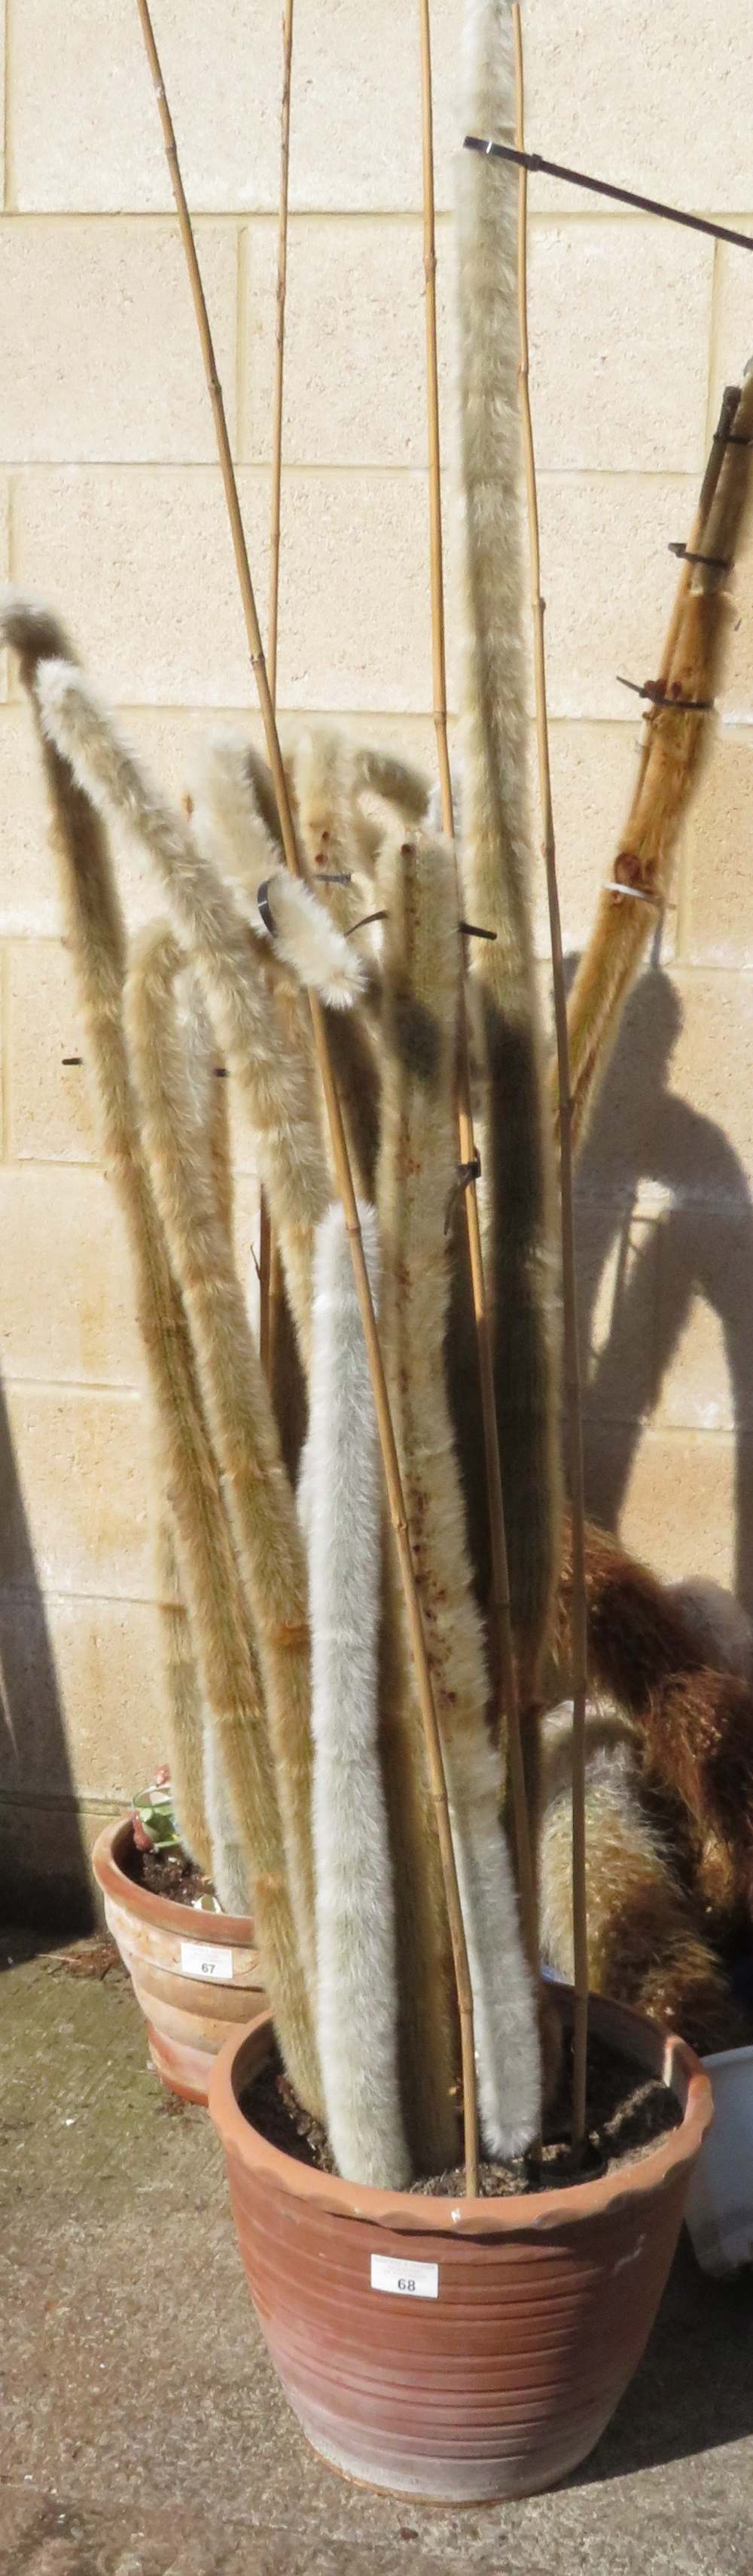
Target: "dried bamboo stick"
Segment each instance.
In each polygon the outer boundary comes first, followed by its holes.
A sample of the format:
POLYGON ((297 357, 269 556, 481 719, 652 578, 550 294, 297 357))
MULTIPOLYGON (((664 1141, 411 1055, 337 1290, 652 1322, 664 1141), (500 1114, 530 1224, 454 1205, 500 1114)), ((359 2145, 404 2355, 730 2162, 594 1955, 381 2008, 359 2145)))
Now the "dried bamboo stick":
POLYGON ((271 504, 268 671, 271 697, 276 706, 279 608, 279 588, 285 339, 287 274, 290 135, 294 0, 284 0, 282 28, 283 62, 280 143, 280 184, 279 193, 272 452, 272 500, 271 504))
MULTIPOLYGON (((712 438, 688 545, 683 559, 658 677, 658 685, 664 692, 668 688, 681 629, 687 594, 693 577, 693 554, 701 549, 706 521, 714 499, 724 460, 726 439, 740 398, 740 387, 729 385, 724 390, 718 423, 712 438)), ((650 751, 651 737, 650 719, 645 718, 635 790, 636 798, 642 789, 650 751)))
MULTIPOLYGON (((580 2145, 585 2134, 588 2013, 588 1959, 585 1825, 586 1803, 586 1756, 587 1624, 585 1574, 585 1509, 579 1357, 571 1131, 572 1106, 565 983, 550 770, 544 630, 545 604, 541 594, 540 542, 534 442, 530 400, 527 268, 527 169, 520 166, 518 202, 518 291, 520 346, 519 374, 529 536, 538 766, 550 924, 559 1100, 565 1417, 572 1526, 573 1572, 571 1611, 573 1709, 572 1758, 572 1880, 575 2013, 572 2130, 574 2147, 580 2145)), ((515 0, 512 10, 515 58, 516 140, 520 151, 524 150, 524 67, 520 0, 515 0)))
POLYGON ((628 207, 700 233, 738 248, 753 251, 753 237, 690 211, 650 198, 552 160, 538 153, 521 153, 517 148, 482 135, 466 134, 463 147, 473 153, 525 167, 526 171, 546 175, 569 185, 603 196, 628 207))
POLYGON ((266 1196, 262 1186, 260 1193, 259 1252, 258 1264, 259 1304, 259 1344, 261 1363, 267 1383, 272 1384, 272 1277, 279 1257, 274 1239, 266 1196))
MULTIPOLYGON (((537 1911, 513 1643, 503 1495, 493 1367, 476 1179, 477 1159, 473 1117, 465 974, 465 945, 461 935, 462 970, 459 989, 458 1067, 457 1073, 459 1161, 470 1177, 464 1192, 466 1222, 481 1399, 492 1580, 489 1620, 493 1671, 505 1718, 517 1870, 526 1950, 534 1974, 538 1967, 537 1911)), ((431 597, 434 717, 444 834, 454 846, 455 833, 448 739, 436 283, 436 243, 430 0, 419 0, 422 106, 423 239, 425 286, 431 597)))
MULTIPOLYGON (((345 1132, 331 1063, 326 1018, 316 995, 310 995, 312 1029, 329 1128, 334 1169, 345 1216, 375 1404, 386 1487, 405 1600, 424 1729, 431 1794, 435 1809, 456 1982, 461 2036, 466 2192, 472 2198, 478 2190, 478 2121, 471 1979, 454 1855, 440 1735, 391 1412, 345 1132)), ((256 679, 287 864, 295 876, 303 875, 266 664, 213 341, 191 220, 180 170, 177 147, 147 0, 135 0, 156 95, 209 390, 252 667, 256 679)))
POLYGON ((728 388, 713 442, 662 661, 660 680, 647 683, 648 712, 643 752, 629 812, 613 869, 600 898, 594 926, 580 961, 568 1008, 573 1097, 572 1140, 576 1154, 580 1149, 616 1036, 624 1003, 667 896, 678 832, 708 744, 730 610, 725 587, 752 489, 753 375, 747 374, 740 389, 728 388))
MULTIPOLYGON (((270 548, 268 667, 272 702, 276 708, 279 605, 285 332, 287 272, 290 135, 294 0, 284 0, 282 28, 283 76, 282 80, 274 387, 273 410, 270 548)), ((282 1288, 281 1262, 263 1189, 260 1198, 259 1292, 260 1296, 260 1356, 268 1384, 274 1384, 276 1327, 282 1288)))

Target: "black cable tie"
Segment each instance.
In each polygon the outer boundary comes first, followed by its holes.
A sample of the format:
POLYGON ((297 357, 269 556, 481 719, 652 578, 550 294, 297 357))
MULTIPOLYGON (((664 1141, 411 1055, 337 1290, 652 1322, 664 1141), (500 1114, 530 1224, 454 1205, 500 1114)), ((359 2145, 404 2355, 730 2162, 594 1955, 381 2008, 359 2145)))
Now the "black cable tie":
POLYGON ((682 541, 670 541, 668 549, 672 555, 691 564, 702 565, 726 571, 731 570, 731 559, 724 558, 692 550, 682 541))
POLYGON ((343 935, 347 938, 353 935, 359 930, 371 924, 386 920, 389 916, 388 910, 382 909, 363 917, 347 928, 343 935))
POLYGON ((224 1079, 228 1079, 228 1069, 223 1066, 218 1066, 213 1069, 215 1078, 224 1079))
POLYGON ((348 872, 325 872, 318 869, 310 881, 313 888, 320 883, 345 886, 352 884, 352 875, 348 872))
POLYGON ((701 701, 687 700, 678 697, 670 697, 663 693, 658 682, 634 683, 623 675, 617 674, 618 683, 658 708, 665 708, 674 712, 703 712, 712 711, 714 700, 701 701))
POLYGON ((476 1151, 471 1161, 459 1165, 448 1203, 444 1229, 446 1237, 450 1231, 457 1202, 459 1198, 469 1186, 480 1178, 482 1168, 480 1154, 476 1151))
POLYGON ((494 930, 469 923, 462 919, 459 923, 460 931, 469 937, 476 937, 490 941, 496 941, 498 934, 494 930))
POLYGON ((270 881, 265 881, 258 887, 256 899, 261 919, 271 938, 276 938, 276 926, 269 899, 268 889, 270 881))
POLYGON ((753 436, 731 431, 727 432, 717 429, 714 433, 714 442, 728 446, 731 445, 746 448, 753 446, 753 436))
POLYGON ((64 1067, 80 1067, 84 1061, 78 1054, 62 1058, 62 1063, 64 1067))

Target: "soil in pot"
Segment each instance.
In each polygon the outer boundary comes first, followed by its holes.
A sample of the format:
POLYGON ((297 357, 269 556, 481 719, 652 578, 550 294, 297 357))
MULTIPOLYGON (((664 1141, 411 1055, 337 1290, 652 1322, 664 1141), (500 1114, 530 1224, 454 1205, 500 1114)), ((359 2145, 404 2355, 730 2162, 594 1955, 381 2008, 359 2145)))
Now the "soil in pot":
MULTIPOLYGON (((494 2198, 566 2188, 634 2163, 655 2149, 681 2122, 682 2114, 676 2095, 659 2077, 647 2075, 604 2039, 593 2033, 589 2045, 586 2142, 577 2164, 573 2160, 569 2135, 572 2070, 572 2039, 566 2035, 561 2086, 548 2118, 541 2150, 510 2161, 483 2160, 479 2171, 479 2196, 494 2198)), ((324 2127, 302 2108, 275 2049, 255 2079, 239 2096, 239 2107, 252 2126, 277 2150, 321 2173, 335 2174, 336 2168, 324 2127)), ((463 2166, 415 2180, 412 2193, 457 2199, 464 2192, 463 2166)))
POLYGON ((214 1894, 212 1880, 181 1852, 153 1850, 141 1851, 134 1844, 121 1863, 125 1873, 135 1885, 142 1886, 157 1896, 192 1908, 198 1897, 214 1894))

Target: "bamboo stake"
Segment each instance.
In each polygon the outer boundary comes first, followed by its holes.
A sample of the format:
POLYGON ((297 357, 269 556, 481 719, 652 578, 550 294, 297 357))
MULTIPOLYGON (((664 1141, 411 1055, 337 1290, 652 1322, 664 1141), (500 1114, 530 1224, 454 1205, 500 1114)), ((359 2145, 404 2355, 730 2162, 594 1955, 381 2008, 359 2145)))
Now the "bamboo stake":
MULTIPOLYGON (((471 1979, 453 1847, 441 1743, 388 1392, 360 1226, 344 1126, 332 1068, 325 1015, 316 995, 309 995, 313 1035, 328 1122, 337 1184, 345 1217, 368 1359, 388 1500, 408 1618, 425 1740, 430 1791, 435 1810, 457 1992, 461 2041, 466 2192, 472 2198, 478 2191, 478 2124, 471 1979)), ((212 408, 221 470, 245 620, 251 666, 255 674, 287 865, 295 876, 303 875, 270 687, 213 342, 192 225, 180 169, 177 147, 147 0, 135 0, 156 95, 212 408)))
MULTIPOLYGON (((274 391, 273 407, 268 666, 271 698, 276 710, 278 641, 285 334, 287 271, 290 139, 294 0, 284 0, 282 27, 283 70, 281 112, 280 188, 279 192, 274 391)), ((260 1357, 269 1385, 273 1382, 277 1316, 281 1287, 281 1265, 264 1191, 260 1194, 260 1357)))
POLYGON ((275 364, 273 411, 268 672, 272 701, 276 707, 278 638, 284 375, 287 271, 290 132, 294 0, 284 0, 282 28, 283 76, 281 111, 281 144, 276 301, 275 364))
MULTIPOLYGON (((476 1160, 465 983, 466 951, 461 933, 462 968, 459 993, 458 1100, 459 1160, 471 1176, 464 1194, 481 1397, 492 1578, 490 1613, 494 1675, 505 1715, 518 1881, 526 1951, 533 1971, 538 1974, 538 1923, 513 1644, 503 1494, 492 1351, 475 1172, 476 1160)), ((419 0, 422 101, 423 234, 425 286, 431 597, 434 715, 444 834, 455 845, 455 834, 448 738, 436 282, 436 241, 430 0, 419 0)), ((462 912, 458 877, 458 913, 462 912)))
MULTIPOLYGON (((530 402, 527 269, 527 169, 522 165, 519 172, 518 221, 518 289, 520 344, 519 375, 529 532, 538 767, 550 922, 561 1134, 561 1197, 565 1396, 573 1562, 571 1620, 573 1695, 572 1817, 573 1829, 574 2055, 572 2126, 573 2146, 578 2148, 585 2135, 588 2014, 588 1945, 585 1836, 587 1639, 585 1551, 585 1514, 573 1194, 572 1113, 566 998, 550 770, 544 631, 545 603, 541 594, 540 542, 533 428, 530 402)), ((515 56, 517 147, 524 150, 524 70, 520 0, 512 8, 515 56)))
POLYGON ((483 156, 505 160, 530 172, 549 176, 567 184, 608 198, 639 212, 647 213, 744 250, 753 251, 753 235, 745 234, 703 216, 645 196, 558 163, 538 153, 522 153, 520 149, 485 137, 465 135, 464 148, 483 156))
POLYGON ((265 1192, 261 1187, 260 1194, 259 1254, 258 1268, 259 1280, 259 1346, 261 1363, 267 1383, 271 1385, 272 1367, 272 1282, 273 1270, 278 1257, 265 1192))
MULTIPOLYGON (((734 419, 741 388, 730 385, 725 388, 717 428, 712 438, 686 554, 682 563, 657 682, 661 690, 667 692, 681 630, 686 599, 693 577, 692 555, 702 549, 705 525, 714 499, 725 456, 725 442, 734 419)), ((636 804, 644 782, 651 746, 651 723, 648 714, 644 719, 644 732, 640 752, 633 800, 636 804)))
POLYGON ((613 871, 602 891, 593 927, 570 994, 568 1016, 573 1104, 571 1132, 574 1155, 580 1150, 628 992, 666 900, 681 819, 696 780, 708 738, 728 618, 726 585, 751 487, 749 442, 753 428, 753 375, 747 373, 742 387, 725 392, 662 658, 660 682, 646 683, 649 705, 638 775, 613 871))

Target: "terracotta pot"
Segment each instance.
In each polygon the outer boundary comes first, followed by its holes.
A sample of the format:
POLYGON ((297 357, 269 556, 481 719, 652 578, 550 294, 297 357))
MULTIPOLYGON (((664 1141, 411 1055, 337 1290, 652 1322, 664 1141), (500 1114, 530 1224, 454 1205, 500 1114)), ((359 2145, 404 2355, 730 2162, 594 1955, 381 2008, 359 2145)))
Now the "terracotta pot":
MULTIPOLYGON (((691 2051, 624 2008, 599 1999, 592 2003, 592 2027, 638 2065, 665 2076, 683 2107, 682 2125, 645 2157, 601 2179, 535 2196, 457 2202, 353 2186, 310 2170, 265 2142, 239 2111, 238 2096, 264 2063, 272 2034, 268 2015, 223 2049, 213 2068, 208 2106, 226 2153, 232 2204, 253 2303, 285 2390, 314 2450, 344 2473, 407 2498, 467 2504, 526 2495, 561 2481, 596 2444, 642 2355, 674 2253, 692 2169, 712 2116, 711 2086, 691 2051)), ((569 2019, 573 2000, 567 1988, 555 1990, 556 2007, 569 2019)))
POLYGON ((94 1874, 103 1893, 105 1915, 145 2017, 152 2064, 167 2087, 182 2098, 207 2106, 210 2067, 230 2032, 266 2006, 251 1919, 206 1914, 151 1893, 126 1874, 133 1849, 133 1827, 130 1818, 101 1832, 92 1855, 94 1874))

